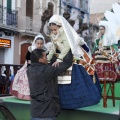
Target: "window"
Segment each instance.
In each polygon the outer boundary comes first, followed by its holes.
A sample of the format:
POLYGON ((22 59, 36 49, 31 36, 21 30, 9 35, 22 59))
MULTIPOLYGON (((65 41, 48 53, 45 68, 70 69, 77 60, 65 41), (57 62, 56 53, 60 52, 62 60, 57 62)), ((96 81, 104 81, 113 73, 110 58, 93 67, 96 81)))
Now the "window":
MULTIPOLYGON (((12 4, 16 4, 11 2, 13 1, 11 0, 7 0, 7 9, 4 8, 4 5, 3 8, 5 11, 6 9, 7 17, 5 20, 7 25, 17 26, 17 11, 16 11, 12 9, 12 4)), ((3 21, 4 21, 4 20, 3 19, 3 21)))
POLYGON ((80 8, 86 11, 88 11, 88 1, 86 0, 80 0, 80 8))
POLYGON ((83 4, 84 8, 83 6, 84 10, 88 11, 88 1, 83 1, 83 4))
POLYGON ((33 0, 26 0, 26 16, 31 17, 32 19, 33 15, 33 0))
POLYGON ((7 0, 7 13, 11 13, 11 9, 12 1, 11 0, 7 0))

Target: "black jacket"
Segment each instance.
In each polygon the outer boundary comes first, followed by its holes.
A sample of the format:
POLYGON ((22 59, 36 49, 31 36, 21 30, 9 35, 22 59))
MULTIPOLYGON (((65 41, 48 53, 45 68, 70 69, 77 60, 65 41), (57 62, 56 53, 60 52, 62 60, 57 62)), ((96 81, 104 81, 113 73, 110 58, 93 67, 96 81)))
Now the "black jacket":
POLYGON ((31 55, 30 51, 27 51, 26 58, 27 61, 30 60, 30 55, 31 55))
MULTIPOLYGON (((31 51, 30 53, 29 49, 26 55, 26 57, 27 63, 30 59, 31 51)), ((27 67, 31 65, 29 64, 27 64, 27 67)))
POLYGON ((71 52, 69 52, 64 59, 63 62, 60 63, 59 67, 53 67, 49 65, 42 63, 32 63, 28 68, 27 72, 29 83, 30 88, 31 102, 31 116, 34 118, 45 118, 54 117, 58 115, 60 111, 60 104, 58 95, 55 89, 56 85, 57 87, 57 82, 52 80, 56 77, 62 73, 69 68, 72 64, 72 57, 73 59, 71 52))

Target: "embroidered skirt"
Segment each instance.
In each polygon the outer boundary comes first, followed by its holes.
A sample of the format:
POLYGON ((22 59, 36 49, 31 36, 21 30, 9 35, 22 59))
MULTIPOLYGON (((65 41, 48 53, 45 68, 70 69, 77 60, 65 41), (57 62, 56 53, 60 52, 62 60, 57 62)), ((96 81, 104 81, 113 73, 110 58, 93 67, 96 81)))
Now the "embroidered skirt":
POLYGON ((72 78, 70 79, 72 79, 71 84, 63 84, 65 85, 60 84, 59 87, 59 93, 61 104, 62 109, 72 109, 84 107, 94 105, 100 102, 101 96, 101 89, 99 81, 97 76, 95 72, 96 83, 93 82, 93 76, 88 75, 88 74, 85 70, 81 65, 73 64, 72 74, 72 78))

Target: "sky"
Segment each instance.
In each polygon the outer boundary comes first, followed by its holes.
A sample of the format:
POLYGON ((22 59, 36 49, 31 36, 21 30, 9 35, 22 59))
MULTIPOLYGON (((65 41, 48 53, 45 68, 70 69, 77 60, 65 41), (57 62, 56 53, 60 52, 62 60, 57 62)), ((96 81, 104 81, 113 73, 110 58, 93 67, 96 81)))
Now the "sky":
POLYGON ((106 10, 110 10, 112 8, 112 4, 116 2, 118 3, 119 2, 120 4, 120 0, 90 0, 90 14, 100 13, 104 13, 106 10))

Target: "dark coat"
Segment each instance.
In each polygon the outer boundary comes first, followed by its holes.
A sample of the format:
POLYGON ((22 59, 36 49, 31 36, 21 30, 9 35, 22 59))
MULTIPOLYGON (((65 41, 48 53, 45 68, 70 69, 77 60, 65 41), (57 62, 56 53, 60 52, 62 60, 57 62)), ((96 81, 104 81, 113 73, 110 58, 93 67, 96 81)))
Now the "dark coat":
POLYGON ((27 61, 30 60, 30 55, 31 55, 30 51, 27 51, 26 58, 27 61))
POLYGON ((63 62, 60 63, 59 67, 53 67, 50 65, 42 63, 32 63, 28 68, 27 72, 29 83, 30 88, 31 104, 31 116, 34 118, 47 118, 54 117, 58 115, 60 111, 60 104, 59 97, 56 91, 57 81, 53 81, 54 78, 63 73, 68 68, 72 65, 72 57, 73 59, 71 52, 69 52, 64 59, 63 62))
MULTIPOLYGON (((31 51, 30 53, 29 49, 26 55, 26 57, 27 63, 30 59, 31 51)), ((31 65, 29 64, 27 64, 27 67, 31 65)))

